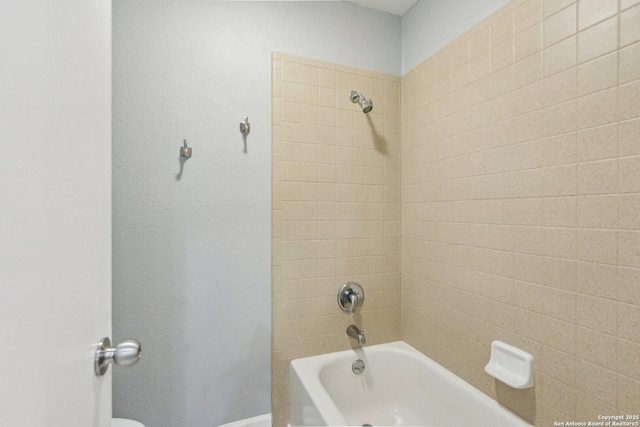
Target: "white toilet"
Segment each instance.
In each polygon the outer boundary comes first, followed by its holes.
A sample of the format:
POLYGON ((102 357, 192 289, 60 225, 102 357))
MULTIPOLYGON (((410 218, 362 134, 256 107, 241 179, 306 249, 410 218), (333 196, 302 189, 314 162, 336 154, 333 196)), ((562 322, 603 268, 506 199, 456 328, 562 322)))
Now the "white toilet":
POLYGON ((112 421, 112 427, 145 427, 143 424, 137 421, 128 419, 117 418, 113 418, 112 421))

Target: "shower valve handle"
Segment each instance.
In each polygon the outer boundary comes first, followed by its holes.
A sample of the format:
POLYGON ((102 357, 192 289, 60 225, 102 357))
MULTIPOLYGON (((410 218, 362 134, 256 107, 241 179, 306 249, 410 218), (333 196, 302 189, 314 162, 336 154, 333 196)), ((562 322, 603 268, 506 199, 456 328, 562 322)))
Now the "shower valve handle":
POLYGON ((358 295, 354 292, 350 294, 349 298, 351 302, 351 306, 349 307, 349 311, 350 315, 353 315, 355 310, 358 306, 358 295))
POLYGON ((358 308, 361 307, 364 301, 364 292, 361 286, 357 283, 353 282, 349 282, 341 287, 338 293, 338 303, 341 309, 352 316, 358 308))

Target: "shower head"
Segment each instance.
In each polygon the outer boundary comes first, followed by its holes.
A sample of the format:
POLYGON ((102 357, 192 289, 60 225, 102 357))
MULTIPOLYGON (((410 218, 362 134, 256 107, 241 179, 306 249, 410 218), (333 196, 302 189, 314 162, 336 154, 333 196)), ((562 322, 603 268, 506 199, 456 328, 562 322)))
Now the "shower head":
POLYGON ((372 110, 373 106, 372 102, 371 100, 367 100, 363 97, 361 97, 362 99, 362 103, 363 111, 364 113, 368 113, 372 110))
POLYGON ((367 100, 364 96, 364 95, 355 91, 351 91, 349 94, 349 99, 350 99, 352 103, 356 103, 360 102, 364 113, 368 113, 372 110, 373 106, 372 100, 367 100))

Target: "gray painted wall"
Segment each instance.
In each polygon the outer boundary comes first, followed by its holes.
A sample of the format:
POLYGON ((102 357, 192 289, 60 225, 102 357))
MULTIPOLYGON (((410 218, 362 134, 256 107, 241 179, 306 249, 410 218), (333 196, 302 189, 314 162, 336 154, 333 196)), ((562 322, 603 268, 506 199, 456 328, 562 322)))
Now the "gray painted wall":
POLYGON ((456 0, 452 1, 434 0, 421 0, 402 17, 402 76, 454 40, 483 19, 487 17, 511 1, 512 0, 456 0))
POLYGON ((134 368, 114 370, 114 416, 138 419, 150 427, 208 427, 270 412, 271 287, 270 282, 271 139, 271 51, 281 51, 400 75, 401 62, 401 18, 347 3, 242 2, 113 0, 113 331, 115 342, 131 337, 142 341, 144 358, 134 368), (185 137, 193 149, 193 157, 185 162, 179 160, 179 149, 185 137), (238 126, 244 115, 249 116, 252 128, 245 145, 238 126))

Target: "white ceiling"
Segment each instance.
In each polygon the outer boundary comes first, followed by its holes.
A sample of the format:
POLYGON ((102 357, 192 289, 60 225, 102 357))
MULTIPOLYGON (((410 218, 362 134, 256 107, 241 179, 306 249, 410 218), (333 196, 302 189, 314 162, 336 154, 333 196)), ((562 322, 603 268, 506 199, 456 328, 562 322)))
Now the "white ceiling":
POLYGON ((346 0, 355 4, 361 5, 361 6, 379 10, 393 14, 398 16, 402 16, 419 0, 346 0))
MULTIPOLYGON (((403 16, 412 6, 418 2, 418 0, 346 0, 346 1, 365 7, 379 10, 399 16, 403 16)), ((261 0, 264 1, 343 1, 341 0, 261 0)), ((211 1, 255 1, 253 0, 208 0, 211 1)))

